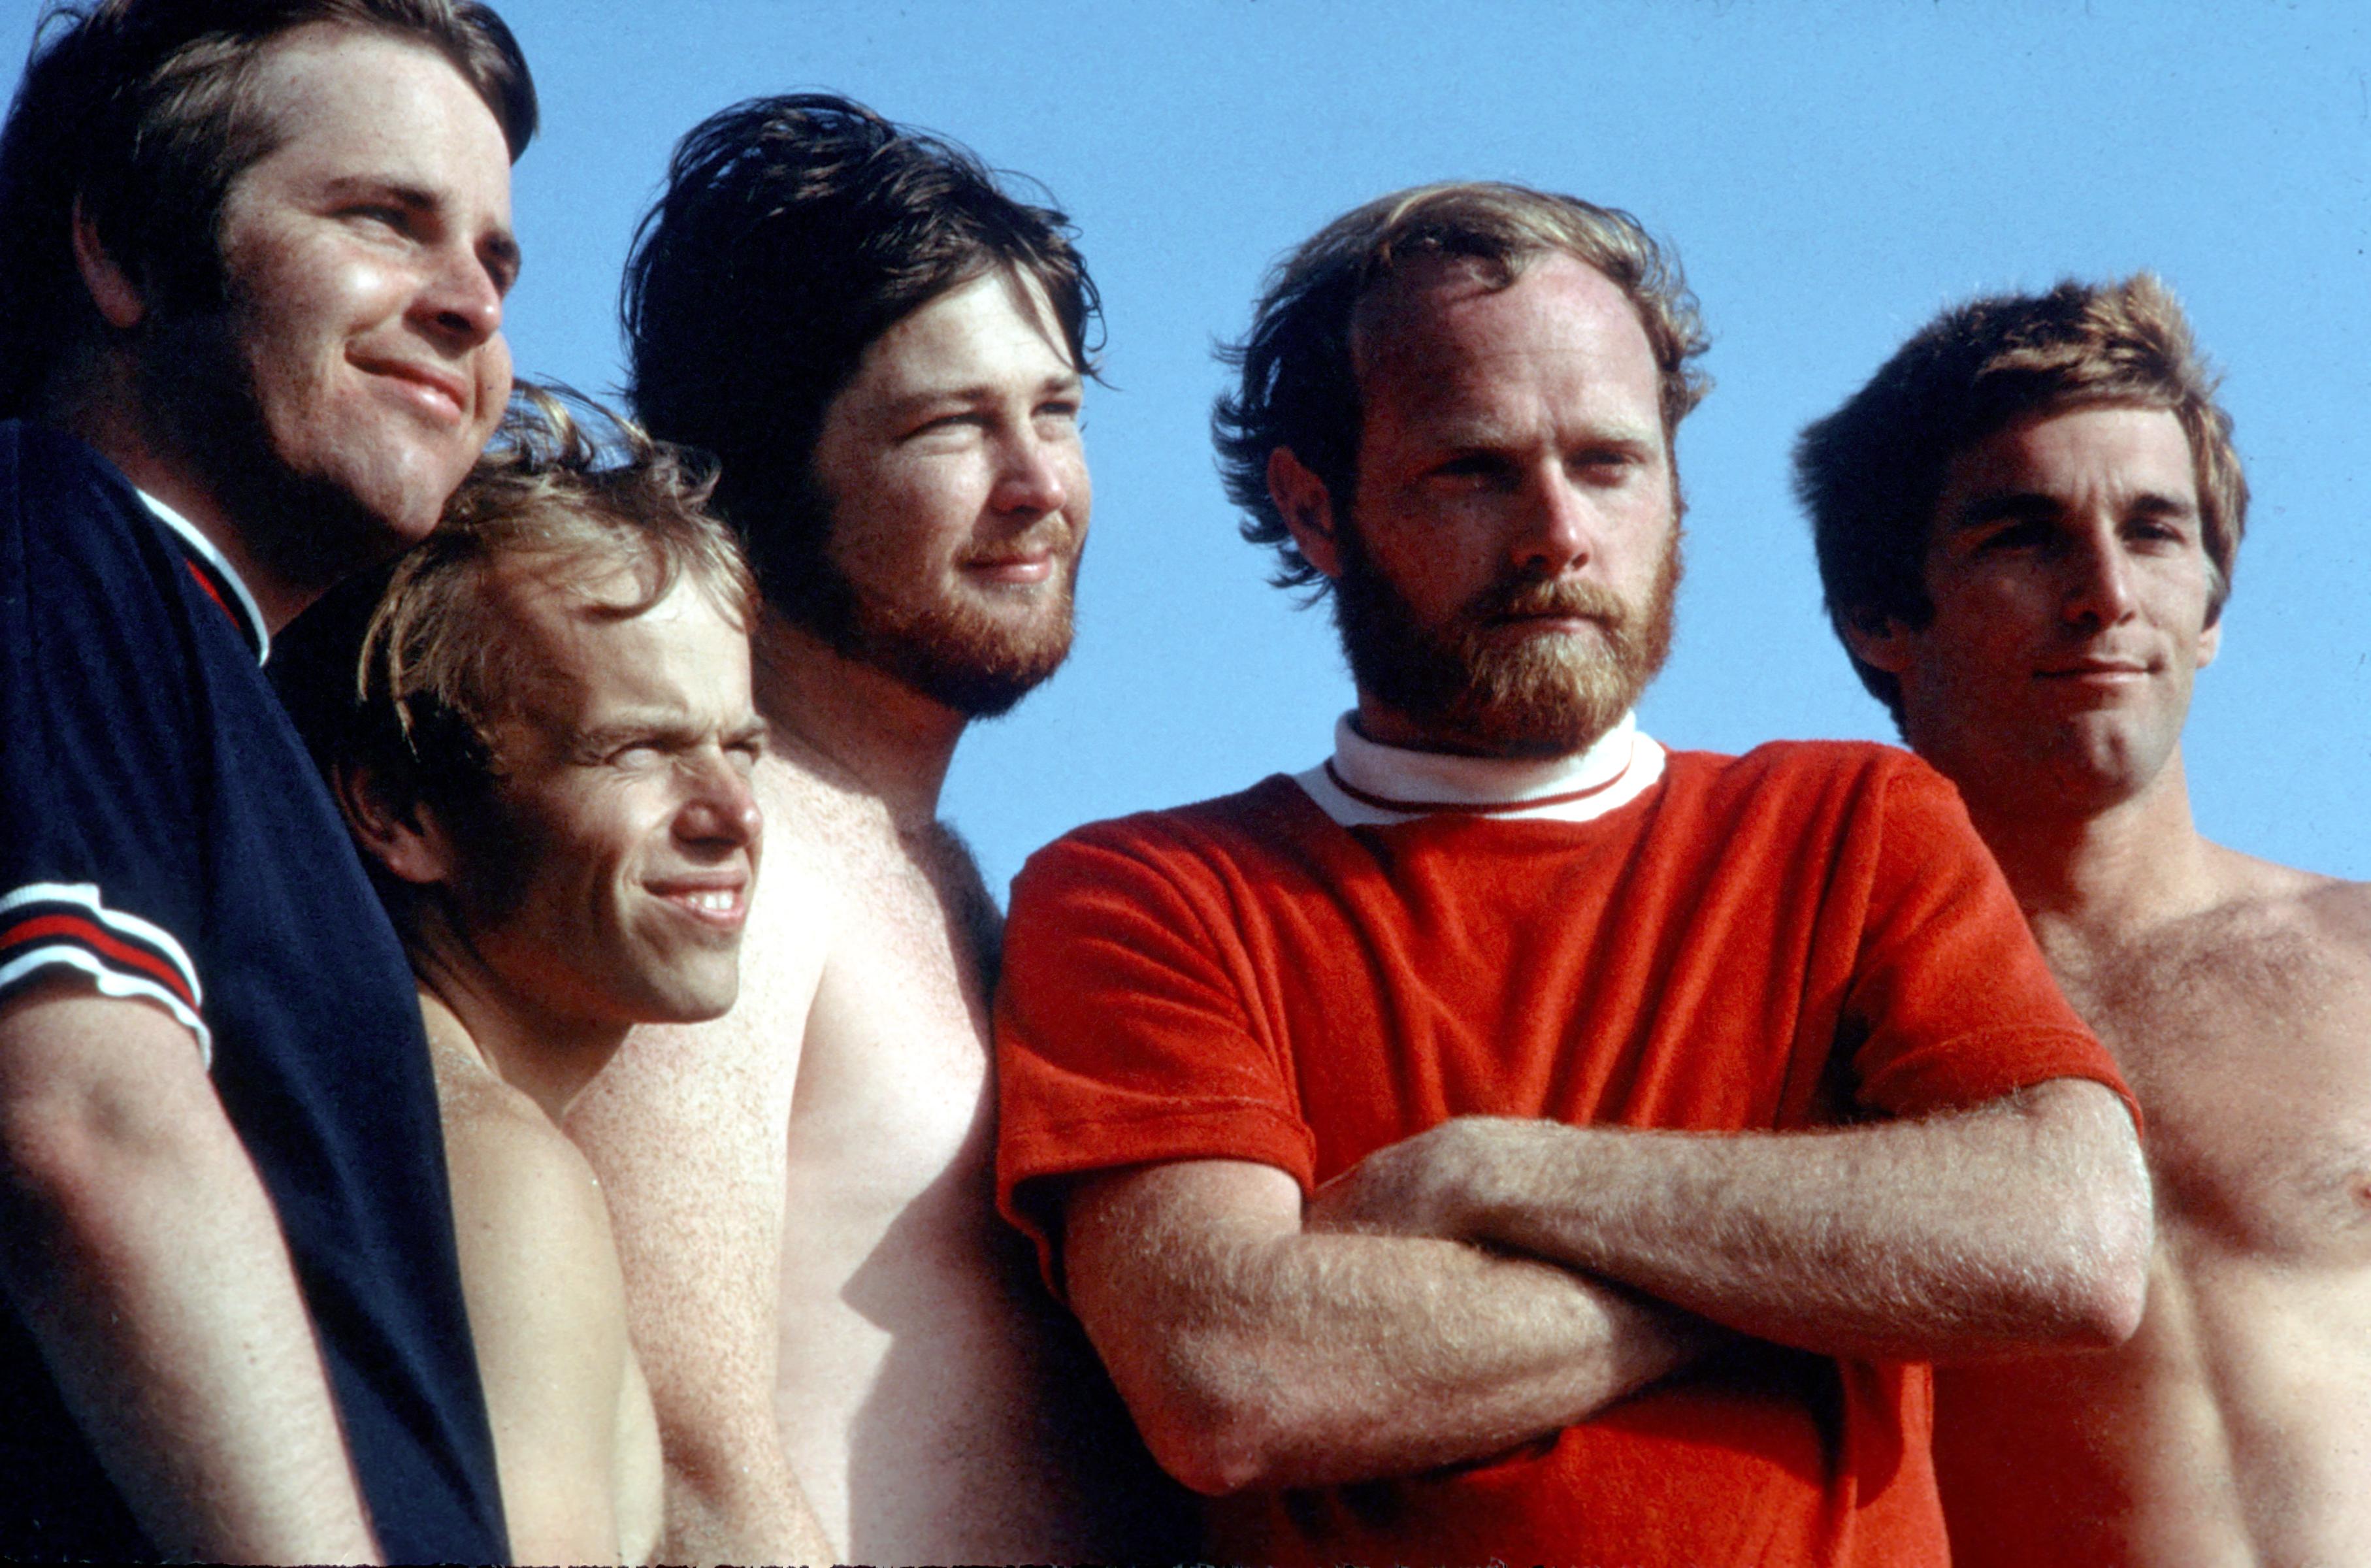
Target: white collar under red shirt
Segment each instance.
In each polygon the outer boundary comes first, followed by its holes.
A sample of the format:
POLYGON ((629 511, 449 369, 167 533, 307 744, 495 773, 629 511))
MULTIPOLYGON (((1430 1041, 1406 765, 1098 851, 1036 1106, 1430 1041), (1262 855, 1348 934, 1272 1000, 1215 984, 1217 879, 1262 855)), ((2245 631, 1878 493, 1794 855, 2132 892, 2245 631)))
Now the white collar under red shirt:
POLYGON ((270 641, 265 621, 257 603, 226 558, 194 525, 151 494, 135 487, 136 493, 151 513, 177 536, 194 558, 191 567, 201 587, 231 617, 260 663, 268 659, 270 641))
POLYGON ((1336 722, 1333 757, 1296 777, 1296 782, 1328 816, 1344 827, 1387 825, 1440 813, 1527 820, 1590 821, 1634 801, 1659 781, 1664 770, 1664 748, 1638 730, 1631 714, 1583 753, 1544 760, 1510 760, 1416 751, 1381 744, 1360 735, 1347 712, 1336 722))

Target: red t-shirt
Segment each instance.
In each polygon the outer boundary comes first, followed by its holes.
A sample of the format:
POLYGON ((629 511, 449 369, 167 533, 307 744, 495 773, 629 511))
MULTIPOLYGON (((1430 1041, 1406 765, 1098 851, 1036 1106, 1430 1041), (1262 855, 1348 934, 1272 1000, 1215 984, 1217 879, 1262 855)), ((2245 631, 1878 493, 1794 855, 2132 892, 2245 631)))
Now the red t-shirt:
MULTIPOLYGON (((1312 1189, 1371 1152, 1460 1114, 1481 1113, 1694 1131, 1778 1130, 1971 1106, 2053 1077, 2084 1077, 2123 1090, 2110 1058, 2058 995, 2010 894, 1948 783, 1905 753, 1868 744, 1767 745, 1742 758, 1675 753, 1652 785, 1593 821, 1510 820, 1447 813, 1346 828, 1281 776, 1232 798, 1081 828, 1032 858, 1014 887, 999 1008, 1000 1198, 1053 1268, 1041 1179, 1149 1162, 1221 1158, 1269 1163, 1312 1189)), ((1942 1564, 1948 1559, 1928 1453, 1932 1390, 1926 1367, 1844 1361, 1752 1343, 1662 1381, 1524 1451, 1473 1467, 1350 1487, 1226 1498, 1211 1505, 1212 1546, 1221 1559, 1289 1562, 1552 1562, 1613 1564, 1942 1564)))

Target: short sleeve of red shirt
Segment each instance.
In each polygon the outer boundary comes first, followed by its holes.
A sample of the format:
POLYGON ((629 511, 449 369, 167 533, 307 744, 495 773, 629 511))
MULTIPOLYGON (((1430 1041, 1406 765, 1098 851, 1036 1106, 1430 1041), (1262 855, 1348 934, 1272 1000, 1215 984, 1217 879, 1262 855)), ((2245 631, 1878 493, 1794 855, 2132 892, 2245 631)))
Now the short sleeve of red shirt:
POLYGON ((1006 1214, 1035 1239, 1052 1272, 1045 1218, 1015 1183, 1039 1178, 1189 1159, 1235 1159, 1279 1167, 1312 1185, 1312 1145, 1287 1066, 1253 1034, 1240 1000, 1262 983, 1227 914, 1220 880, 1194 878, 1189 856, 1148 857, 1127 835, 1087 828, 1034 855, 1014 887, 998 1005, 999 1185, 1006 1214))
POLYGON ((2053 1077, 2087 1077, 2122 1091, 2111 1061, 2058 995, 2013 899, 1948 782, 1905 753, 1874 746, 1787 745, 1733 759, 1676 753, 1660 786, 1634 803, 1589 824, 1427 820, 1344 830, 1283 778, 1224 801, 1084 827, 1033 857, 1015 884, 999 999, 1000 1194, 1006 1214, 1035 1239, 1053 1276, 1045 1199, 1048 1179, 1149 1163, 1216 1158, 1269 1164, 1308 1187, 1364 1151, 1466 1111, 1708 1131, 1793 1129, 1859 1115, 1914 1116, 1974 1105, 2053 1077))
POLYGON ((1885 776, 1879 829, 1867 836, 1871 856, 1862 932, 1844 1009, 1855 1078, 1854 1098, 1863 1106, 1899 1117, 1976 1105, 2049 1077, 2082 1077, 2104 1082, 2123 1097, 2137 1123, 2139 1113, 2106 1054, 2060 995, 2002 876, 1977 837, 1954 788, 1929 767, 1906 761, 1885 776))

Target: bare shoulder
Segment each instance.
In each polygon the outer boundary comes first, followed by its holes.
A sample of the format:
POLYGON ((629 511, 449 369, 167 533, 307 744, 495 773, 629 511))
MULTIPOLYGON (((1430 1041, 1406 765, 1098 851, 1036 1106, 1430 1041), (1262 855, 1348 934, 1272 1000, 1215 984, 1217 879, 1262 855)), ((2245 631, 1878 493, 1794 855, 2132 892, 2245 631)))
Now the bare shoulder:
POLYGON ((2194 942, 2275 958, 2282 955, 2356 968, 2371 963, 2371 884, 2333 877, 2214 847, 2214 870, 2225 897, 2193 922, 2185 935, 2194 942))
POLYGON ((841 778, 829 763, 786 751, 776 758, 781 806, 766 801, 770 822, 778 813, 796 842, 795 854, 818 877, 827 878, 850 907, 839 933, 850 941, 874 947, 886 941, 892 954, 926 951, 950 938, 967 950, 963 967, 993 969, 1000 917, 969 847, 954 828, 943 821, 899 821, 881 799, 841 778))
POLYGON ((481 1069, 474 1076, 439 1068, 440 1102, 457 1222, 466 1259, 481 1247, 494 1259, 530 1256, 547 1265, 582 1253, 584 1267, 615 1269, 607 1210, 593 1169, 579 1149, 527 1096, 481 1069))
POLYGON ((2053 950, 2053 967, 2076 1007, 2118 1051, 2128 1068, 2172 1037, 2205 1038, 2277 1018, 2291 1030, 2354 1035, 2355 1020, 2371 1017, 2371 885, 2325 876, 2209 846, 2210 895, 2181 914, 2125 929, 2085 954, 2053 950))

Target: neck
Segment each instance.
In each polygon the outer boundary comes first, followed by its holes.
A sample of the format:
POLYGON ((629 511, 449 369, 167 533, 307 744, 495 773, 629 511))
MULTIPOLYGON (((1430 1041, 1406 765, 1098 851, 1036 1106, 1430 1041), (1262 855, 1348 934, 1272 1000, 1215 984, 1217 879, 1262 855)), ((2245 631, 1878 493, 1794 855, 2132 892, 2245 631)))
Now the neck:
POLYGON ((77 437, 114 465, 135 486, 185 518, 222 553, 255 601, 269 634, 275 635, 318 597, 321 590, 295 585, 270 569, 194 466, 179 457, 140 412, 141 404, 127 383, 128 373, 118 369, 97 388, 53 409, 47 421, 77 437))
POLYGON ((840 783, 880 800, 901 828, 935 822, 946 774, 968 720, 870 665, 843 657, 815 637, 769 609, 762 613, 753 640, 755 696, 771 732, 769 743, 840 783))
POLYGON ((2053 803, 1967 797, 1971 818, 2000 865, 2036 933, 2112 934, 2210 907, 2217 896, 2210 845, 2194 828, 2179 748, 2154 779, 2137 795, 2094 812, 2053 811, 2053 803))
POLYGON ((557 1124, 573 1101, 616 1053, 628 1032, 627 1025, 561 1019, 543 1013, 500 978, 448 925, 433 919, 406 943, 430 1032, 464 1045, 487 1070, 526 1095, 557 1124))
POLYGON ((1379 700, 1360 686, 1351 723, 1360 736, 1378 744, 1408 751, 1521 763, 1552 763, 1583 756, 1612 730, 1612 725, 1571 747, 1494 744, 1459 732, 1424 724, 1379 700))

